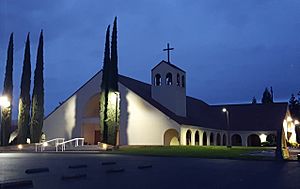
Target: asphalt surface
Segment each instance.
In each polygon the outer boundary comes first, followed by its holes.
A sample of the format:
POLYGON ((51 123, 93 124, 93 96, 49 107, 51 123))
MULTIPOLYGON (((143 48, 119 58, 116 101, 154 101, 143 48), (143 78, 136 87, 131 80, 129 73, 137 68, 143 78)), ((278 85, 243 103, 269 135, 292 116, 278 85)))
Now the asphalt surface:
MULTIPOLYGON (((32 187, 27 185, 23 188, 36 188, 41 189, 66 188, 70 189, 85 188, 140 188, 199 188, 203 189, 208 188, 228 188, 232 189, 237 188, 300 188, 300 162, 253 161, 237 160, 207 159, 170 157, 132 156, 109 154, 78 154, 32 153, 0 153, 0 182, 2 188, 6 187, 5 183, 17 183, 25 180, 32 181, 32 187)), ((12 188, 22 188, 21 186, 16 186, 12 188)))

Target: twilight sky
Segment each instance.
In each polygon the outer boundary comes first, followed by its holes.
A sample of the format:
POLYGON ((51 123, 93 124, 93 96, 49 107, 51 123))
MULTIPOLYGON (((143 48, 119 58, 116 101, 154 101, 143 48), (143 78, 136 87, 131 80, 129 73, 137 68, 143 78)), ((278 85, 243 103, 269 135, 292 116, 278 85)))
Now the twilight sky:
POLYGON ((46 115, 97 72, 102 66, 105 30, 108 24, 112 24, 114 16, 118 16, 118 33, 119 73, 145 82, 150 83, 150 70, 163 59, 166 59, 166 53, 162 51, 168 41, 175 49, 171 54, 171 62, 187 71, 187 94, 201 99, 210 104, 251 102, 253 95, 260 101, 265 87, 273 86, 275 101, 287 101, 292 93, 297 93, 300 89, 300 0, 281 1, 277 0, 176 0, 113 0, 107 1, 91 0, 87 1, 71 0, 54 1, 50 0, 29 0, 25 1, 15 0, 0 0, 0 88, 2 92, 8 40, 11 32, 15 32, 14 91, 14 115, 17 109, 26 35, 30 31, 31 43, 31 61, 33 74, 35 66, 38 36, 41 29, 44 29, 45 89, 45 105, 46 115))

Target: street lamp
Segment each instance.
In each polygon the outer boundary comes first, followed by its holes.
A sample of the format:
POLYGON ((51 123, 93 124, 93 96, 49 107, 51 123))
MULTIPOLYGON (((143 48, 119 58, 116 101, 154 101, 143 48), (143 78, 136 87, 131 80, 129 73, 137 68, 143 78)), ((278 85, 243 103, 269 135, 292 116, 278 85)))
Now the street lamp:
POLYGON ((10 105, 10 101, 9 101, 7 96, 0 96, 0 107, 4 108, 8 108, 10 105))
POLYGON ((230 135, 230 131, 229 133, 230 128, 229 119, 229 111, 225 108, 223 108, 222 111, 224 113, 226 113, 226 117, 227 129, 228 129, 227 132, 227 148, 231 148, 230 135))

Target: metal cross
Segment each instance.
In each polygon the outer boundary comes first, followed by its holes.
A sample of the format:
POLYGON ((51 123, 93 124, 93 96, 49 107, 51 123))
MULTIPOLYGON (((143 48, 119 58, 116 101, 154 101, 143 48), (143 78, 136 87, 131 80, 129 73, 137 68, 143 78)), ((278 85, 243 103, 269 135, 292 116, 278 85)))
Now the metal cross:
POLYGON ((173 50, 174 50, 174 48, 170 48, 169 43, 167 43, 167 48, 165 49, 163 49, 163 51, 167 51, 168 61, 169 64, 170 62, 170 51, 173 50))

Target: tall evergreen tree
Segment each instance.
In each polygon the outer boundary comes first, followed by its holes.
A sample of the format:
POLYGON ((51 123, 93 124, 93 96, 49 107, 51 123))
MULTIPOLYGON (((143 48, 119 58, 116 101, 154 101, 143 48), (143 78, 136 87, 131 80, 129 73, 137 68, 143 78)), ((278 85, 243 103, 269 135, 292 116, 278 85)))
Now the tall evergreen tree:
POLYGON ((111 60, 110 69, 111 67, 110 76, 110 84, 109 91, 108 112, 108 143, 114 145, 116 145, 118 135, 119 125, 119 118, 118 120, 119 114, 119 103, 118 82, 118 63, 117 42, 117 18, 116 16, 114 20, 113 27, 111 45, 111 60))
POLYGON ((108 27, 106 34, 106 39, 104 55, 103 71, 100 100, 100 114, 101 122, 102 142, 107 143, 112 145, 116 145, 118 132, 119 113, 118 108, 119 110, 119 105, 118 82, 118 68, 117 39, 117 18, 115 18, 113 27, 111 45, 111 52, 109 46, 109 31, 110 27, 108 27))
POLYGON ((44 84, 43 71, 44 67, 43 52, 43 31, 41 31, 40 35, 38 48, 37 52, 36 69, 35 67, 34 78, 34 85, 32 97, 31 121, 30 128, 31 142, 36 143, 40 141, 41 134, 43 125, 44 113, 44 84))
POLYGON ((13 41, 13 33, 11 33, 7 52, 7 56, 6 69, 4 82, 3 95, 7 97, 10 102, 10 106, 6 108, 1 108, 2 117, 1 124, 1 145, 4 146, 8 145, 9 141, 11 125, 12 107, 11 103, 13 98, 13 50, 14 46, 13 41))
POLYGON ((111 71, 110 75, 111 81, 112 82, 111 85, 110 90, 113 91, 118 91, 118 61, 117 44, 117 17, 115 17, 113 25, 112 37, 111 46, 111 71))
POLYGON ((257 99, 256 101, 255 95, 252 99, 252 104, 257 104, 257 99))
POLYGON ((265 88, 265 90, 263 94, 262 101, 263 104, 268 104, 273 103, 273 98, 271 93, 269 92, 268 88, 265 88))
POLYGON ((100 97, 100 122, 101 138, 101 142, 106 143, 108 142, 108 135, 107 116, 108 97, 109 89, 109 76, 110 56, 110 51, 109 44, 110 38, 109 40, 110 34, 110 25, 109 25, 106 31, 106 38, 105 43, 104 56, 102 74, 101 90, 100 97))
POLYGON ((22 74, 21 81, 20 93, 19 102, 18 124, 18 143, 21 144, 25 144, 26 142, 27 134, 29 130, 30 112, 30 90, 31 78, 31 74, 30 45, 30 40, 29 36, 30 34, 28 32, 26 43, 24 57, 22 74))
POLYGON ((290 99, 289 102, 289 109, 291 113, 292 117, 299 119, 300 118, 299 114, 300 116, 300 104, 299 102, 294 95, 295 94, 292 94, 290 99))
POLYGON ((271 100, 273 104, 274 101, 274 95, 272 85, 270 88, 271 100))

